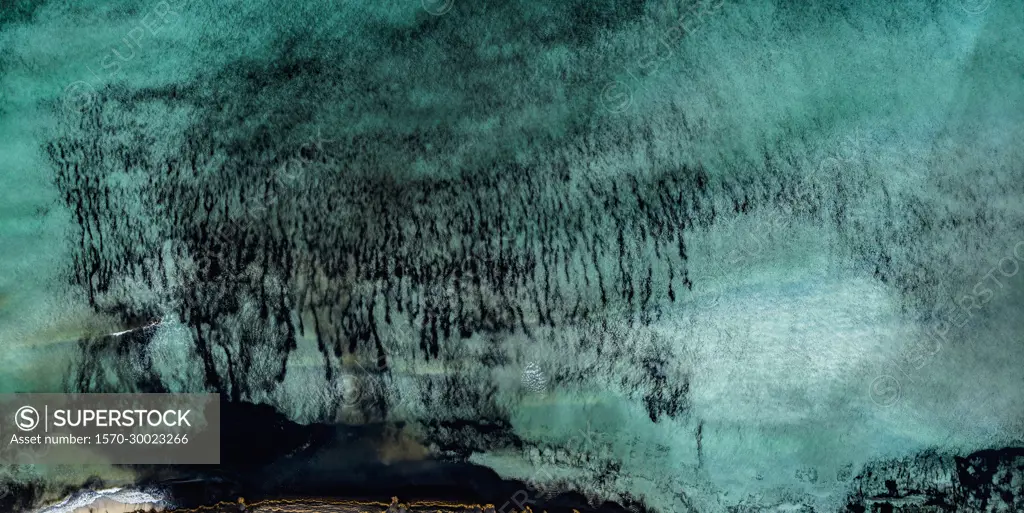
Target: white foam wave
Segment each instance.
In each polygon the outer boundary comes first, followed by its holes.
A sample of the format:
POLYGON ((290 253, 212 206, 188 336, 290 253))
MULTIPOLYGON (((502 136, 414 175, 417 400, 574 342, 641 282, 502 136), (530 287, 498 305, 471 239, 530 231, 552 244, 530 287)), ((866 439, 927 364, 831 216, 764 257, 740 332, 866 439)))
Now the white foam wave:
POLYGON ((36 511, 35 513, 70 513, 81 508, 85 508, 103 499, 114 501, 124 504, 145 504, 164 505, 164 498, 157 491, 151 490, 145 491, 120 488, 110 488, 99 490, 85 490, 77 492, 58 503, 36 511))

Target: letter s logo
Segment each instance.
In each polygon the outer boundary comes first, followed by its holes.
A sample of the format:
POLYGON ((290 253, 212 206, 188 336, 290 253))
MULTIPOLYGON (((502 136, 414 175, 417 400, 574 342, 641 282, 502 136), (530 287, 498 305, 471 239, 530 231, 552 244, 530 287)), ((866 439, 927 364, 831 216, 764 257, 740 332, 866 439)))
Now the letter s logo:
POLYGON ((24 406, 19 408, 15 414, 15 422, 18 428, 24 431, 30 431, 36 428, 39 422, 39 415, 36 409, 30 406, 24 406))

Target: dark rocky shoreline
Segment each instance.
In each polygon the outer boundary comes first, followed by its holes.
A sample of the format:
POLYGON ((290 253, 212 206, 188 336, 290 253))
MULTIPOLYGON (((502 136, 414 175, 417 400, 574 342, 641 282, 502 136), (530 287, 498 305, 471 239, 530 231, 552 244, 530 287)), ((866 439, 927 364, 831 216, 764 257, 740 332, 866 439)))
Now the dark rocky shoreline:
POLYGON ((501 478, 491 469, 459 460, 447 461, 430 460, 383 463, 361 442, 379 435, 384 426, 299 425, 270 407, 225 401, 222 405, 222 464, 217 466, 134 467, 142 476, 140 487, 154 486, 163 490, 177 507, 191 508, 244 498, 247 503, 290 497, 316 497, 386 503, 396 495, 405 503, 436 502, 468 504, 493 504, 499 508, 507 501, 506 513, 514 507, 513 495, 524 505, 533 500, 533 509, 554 512, 577 510, 581 513, 648 513, 648 509, 639 503, 590 506, 584 496, 575 493, 558 495, 545 500, 525 483, 501 478))

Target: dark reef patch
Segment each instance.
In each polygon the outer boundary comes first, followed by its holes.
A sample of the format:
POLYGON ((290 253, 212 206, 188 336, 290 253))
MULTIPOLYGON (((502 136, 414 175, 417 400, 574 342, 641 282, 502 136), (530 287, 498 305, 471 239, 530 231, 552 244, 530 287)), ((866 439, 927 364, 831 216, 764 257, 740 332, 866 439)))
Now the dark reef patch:
POLYGON ((868 466, 855 477, 847 508, 849 512, 864 511, 888 511, 899 512, 922 511, 1020 511, 1024 506, 1024 448, 1009 447, 1000 449, 981 450, 962 457, 935 451, 927 451, 908 458, 880 461, 868 466))
POLYGON ((0 30, 2 30, 6 24, 13 23, 23 23, 31 21, 35 13, 42 5, 46 3, 46 0, 0 0, 0 30))

